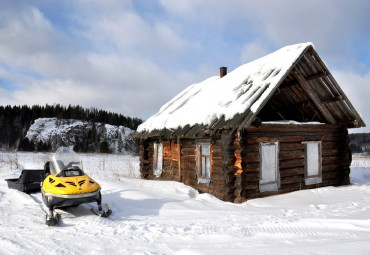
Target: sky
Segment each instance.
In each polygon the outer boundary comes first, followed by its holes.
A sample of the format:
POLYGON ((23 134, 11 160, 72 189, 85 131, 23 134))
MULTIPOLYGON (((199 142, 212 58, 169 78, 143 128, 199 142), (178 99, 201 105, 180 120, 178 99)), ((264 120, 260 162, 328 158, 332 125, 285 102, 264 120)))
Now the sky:
POLYGON ((316 50, 365 122, 369 127, 351 130, 355 132, 370 132, 370 39, 370 1, 364 0, 309 0, 305 1, 287 0, 274 1, 260 0, 184 0, 180 1, 166 0, 32 0, 1 0, 0 5, 0 105, 21 105, 46 104, 79 105, 99 108, 128 116, 146 119, 157 112, 159 108, 188 86, 219 74, 219 67, 227 65, 229 72, 241 65, 288 45, 305 42, 313 42, 316 50))

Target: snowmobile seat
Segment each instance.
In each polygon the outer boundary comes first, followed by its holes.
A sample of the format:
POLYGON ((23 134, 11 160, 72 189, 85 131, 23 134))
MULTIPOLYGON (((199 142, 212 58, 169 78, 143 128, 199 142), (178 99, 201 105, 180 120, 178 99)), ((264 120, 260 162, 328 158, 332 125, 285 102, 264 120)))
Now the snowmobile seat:
POLYGON ((6 180, 8 184, 8 188, 15 189, 26 193, 37 192, 41 190, 41 184, 44 178, 44 170, 38 170, 24 169, 21 174, 19 178, 11 179, 6 179, 6 180))
POLYGON ((45 163, 44 168, 44 175, 45 179, 49 174, 50 176, 50 161, 49 161, 45 163))

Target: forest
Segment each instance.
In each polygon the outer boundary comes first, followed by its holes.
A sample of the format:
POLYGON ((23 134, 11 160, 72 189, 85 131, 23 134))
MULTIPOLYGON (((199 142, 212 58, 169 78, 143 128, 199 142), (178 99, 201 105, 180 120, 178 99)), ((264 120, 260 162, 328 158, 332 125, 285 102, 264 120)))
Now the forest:
POLYGON ((353 153, 360 153, 365 152, 370 153, 370 133, 355 133, 353 134, 349 134, 349 145, 352 152, 353 153))
MULTIPOLYGON (((28 130, 34 121, 39 118, 44 118, 71 119, 91 122, 92 123, 101 123, 119 126, 124 126, 134 130, 142 123, 142 119, 123 116, 123 115, 94 108, 87 109, 78 105, 74 106, 70 105, 66 107, 59 104, 50 105, 46 104, 45 106, 36 105, 30 106, 25 105, 21 106, 0 106, 0 148, 7 150, 12 150, 16 149, 28 151, 46 151, 50 150, 50 145, 41 142, 37 144, 25 138, 28 130)), ((89 139, 88 134, 85 139, 89 139)))

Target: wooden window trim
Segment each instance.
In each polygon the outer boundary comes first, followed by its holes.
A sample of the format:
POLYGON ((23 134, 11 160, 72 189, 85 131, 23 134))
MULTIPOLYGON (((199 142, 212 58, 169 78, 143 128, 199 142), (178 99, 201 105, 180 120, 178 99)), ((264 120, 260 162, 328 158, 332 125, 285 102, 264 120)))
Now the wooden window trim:
POLYGON ((301 143, 304 144, 304 152, 305 160, 304 169, 305 181, 305 185, 309 185, 322 183, 322 141, 305 141, 301 143), (309 176, 308 173, 308 161, 307 148, 307 144, 317 144, 318 146, 319 157, 318 164, 318 174, 309 176))
POLYGON ((153 172, 154 176, 158 177, 162 174, 163 168, 163 143, 159 142, 154 142, 154 146, 153 161, 153 172), (159 170, 158 153, 158 148, 159 144, 162 148, 162 158, 161 156, 162 161, 160 165, 161 167, 159 170))
POLYGON ((209 185, 212 174, 212 145, 210 140, 198 140, 196 144, 196 172, 198 183, 199 184, 205 184, 209 185), (203 156, 201 153, 201 146, 204 145, 209 146, 209 177, 206 177, 202 176, 202 160, 203 156))
POLYGON ((277 191, 280 187, 280 181, 279 160, 279 151, 280 153, 279 145, 280 145, 278 141, 274 141, 276 142, 261 142, 259 145, 260 170, 259 175, 260 173, 259 188, 260 192, 277 191), (267 182, 263 181, 262 176, 262 159, 263 161, 262 152, 262 147, 265 145, 274 145, 275 147, 275 162, 276 166, 275 171, 275 181, 269 182, 267 182))

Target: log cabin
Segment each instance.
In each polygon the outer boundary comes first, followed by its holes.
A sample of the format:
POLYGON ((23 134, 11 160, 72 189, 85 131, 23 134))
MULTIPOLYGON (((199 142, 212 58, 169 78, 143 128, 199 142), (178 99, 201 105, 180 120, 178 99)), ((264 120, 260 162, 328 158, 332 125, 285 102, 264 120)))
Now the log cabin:
POLYGON ((254 198, 326 186, 334 186, 351 184, 349 179, 351 156, 348 138, 348 128, 363 128, 365 124, 316 51, 312 43, 302 43, 282 48, 268 55, 239 67, 227 74, 226 67, 220 67, 220 76, 209 78, 202 82, 191 85, 167 103, 154 115, 139 126, 135 136, 140 138, 140 165, 141 177, 145 179, 178 181, 191 186, 201 192, 207 192, 222 200, 238 203, 254 198))

